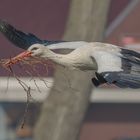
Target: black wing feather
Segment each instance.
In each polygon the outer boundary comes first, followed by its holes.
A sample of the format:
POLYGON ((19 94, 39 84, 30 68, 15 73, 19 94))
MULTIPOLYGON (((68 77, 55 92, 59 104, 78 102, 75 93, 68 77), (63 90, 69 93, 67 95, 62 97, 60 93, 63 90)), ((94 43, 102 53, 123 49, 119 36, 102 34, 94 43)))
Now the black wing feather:
MULTIPOLYGON (((135 89, 140 88, 140 53, 138 52, 132 51, 134 50, 121 49, 121 57, 120 55, 122 62, 121 61, 122 65, 122 70, 124 71, 106 71, 98 74, 103 77, 107 83, 111 84, 115 84, 117 86, 121 88, 133 88, 135 89)), ((103 83, 101 83, 101 82, 97 84, 99 85, 103 83)), ((99 79, 98 81, 100 81, 99 79)))
POLYGON ((18 30, 11 25, 4 21, 0 20, 0 32, 11 42, 18 47, 26 50, 27 49, 32 45, 37 43, 45 45, 49 45, 63 42, 65 41, 54 41, 42 40, 37 37, 34 35, 30 33, 26 33, 19 30, 18 30))
POLYGON ((131 74, 123 72, 104 72, 106 73, 101 73, 101 74, 106 80, 109 84, 114 84, 121 88, 140 88, 140 75, 136 74, 131 74))
POLYGON ((36 43, 42 43, 43 41, 38 38, 34 35, 30 33, 25 33, 21 31, 18 30, 11 25, 4 21, 0 20, 0 32, 3 33, 4 36, 15 45, 20 48, 24 49, 28 49, 28 47, 36 43))

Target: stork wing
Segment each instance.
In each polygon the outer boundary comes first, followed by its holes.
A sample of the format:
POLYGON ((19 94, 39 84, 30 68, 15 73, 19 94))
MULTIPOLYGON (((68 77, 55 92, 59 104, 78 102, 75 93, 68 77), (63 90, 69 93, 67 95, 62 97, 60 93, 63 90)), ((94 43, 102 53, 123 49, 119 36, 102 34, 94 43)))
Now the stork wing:
POLYGON ((30 33, 26 33, 22 31, 17 29, 8 23, 4 21, 0 20, 0 32, 11 42, 18 47, 26 50, 27 49, 32 45, 35 44, 42 44, 46 46, 50 49, 54 49, 52 50, 59 49, 67 49, 72 50, 80 47, 84 45, 87 42, 81 41, 68 42, 66 41, 58 41, 42 40, 40 39, 34 35, 30 33), (66 44, 61 44, 64 43, 66 44))
POLYGON ((37 43, 39 44, 48 45, 62 42, 64 41, 54 41, 42 40, 37 37, 34 35, 30 33, 26 33, 19 30, 14 27, 8 23, 4 21, 0 20, 0 32, 11 42, 18 47, 26 50, 27 49, 32 45, 37 43))
POLYGON ((41 40, 34 35, 29 33, 25 33, 19 30, 18 30, 11 25, 4 21, 0 20, 0 32, 10 41, 15 45, 20 48, 24 49, 28 49, 28 47, 36 43, 38 43, 42 42, 41 40))
POLYGON ((140 53, 131 50, 114 48, 111 49, 108 48, 104 49, 98 49, 93 53, 92 58, 93 56, 97 64, 98 68, 96 75, 97 78, 93 78, 92 80, 94 84, 98 86, 99 85, 106 82, 106 83, 113 84, 117 85, 118 87, 125 88, 140 88, 140 53))

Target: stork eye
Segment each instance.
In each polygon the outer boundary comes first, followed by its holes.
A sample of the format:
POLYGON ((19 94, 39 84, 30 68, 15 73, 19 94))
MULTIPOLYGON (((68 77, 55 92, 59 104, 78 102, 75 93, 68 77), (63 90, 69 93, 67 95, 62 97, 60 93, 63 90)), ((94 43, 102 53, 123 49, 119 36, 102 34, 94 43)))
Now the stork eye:
POLYGON ((31 49, 33 50, 31 51, 37 50, 39 48, 35 47, 31 49))

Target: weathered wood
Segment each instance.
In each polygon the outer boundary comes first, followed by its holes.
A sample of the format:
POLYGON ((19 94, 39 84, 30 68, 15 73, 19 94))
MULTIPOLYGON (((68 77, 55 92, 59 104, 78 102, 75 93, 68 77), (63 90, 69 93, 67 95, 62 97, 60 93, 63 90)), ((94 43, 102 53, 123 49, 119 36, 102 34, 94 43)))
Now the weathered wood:
MULTIPOLYGON (((91 90, 91 78, 94 72, 88 72, 72 71, 61 67, 57 67, 57 70, 55 74, 55 82, 50 92, 49 96, 43 104, 42 112, 36 126, 35 133, 35 139, 38 140, 77 140, 81 125, 89 104, 89 98, 91 90)), ((98 41, 102 39, 103 37, 104 28, 106 20, 107 11, 109 3, 109 0, 102 1, 96 0, 72 0, 70 13, 66 30, 64 37, 65 40, 75 40, 98 41)))

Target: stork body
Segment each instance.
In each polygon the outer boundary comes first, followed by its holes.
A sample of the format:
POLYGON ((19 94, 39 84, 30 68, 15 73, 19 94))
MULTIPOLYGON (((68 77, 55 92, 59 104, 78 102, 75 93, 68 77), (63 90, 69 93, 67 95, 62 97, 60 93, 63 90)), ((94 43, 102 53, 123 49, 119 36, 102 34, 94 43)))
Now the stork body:
MULTIPOLYGON (((55 53, 48 48, 41 44, 35 44, 30 47, 29 47, 28 51, 32 51, 32 56, 37 56, 42 58, 51 60, 56 63, 65 67, 67 67, 71 69, 78 69, 84 71, 86 71, 91 70, 96 71, 96 78, 92 79, 93 83, 98 86, 99 85, 103 83, 115 84, 119 87, 124 88, 129 88, 127 87, 134 88, 140 88, 140 53, 138 53, 134 51, 120 48, 117 46, 110 44, 96 42, 92 42, 90 43, 86 42, 83 46, 74 50, 68 54, 59 54, 55 53)), ((63 48, 63 45, 65 45, 70 42, 59 43, 63 48)), ((49 46, 50 48, 56 45, 58 44, 52 44, 52 46, 49 46)), ((72 45, 75 45, 74 41, 72 45)))
MULTIPOLYGON (((34 51, 33 55, 31 56, 37 56, 42 57, 42 58, 51 60, 56 63, 63 66, 63 67, 67 67, 71 69, 89 70, 96 70, 97 67, 95 61, 91 60, 93 59, 87 56, 90 56, 92 52, 91 51, 91 46, 87 46, 91 43, 87 43, 87 42, 81 47, 76 49, 70 53, 68 54, 61 54, 55 53, 49 49, 49 47, 45 47, 45 46, 39 44, 35 44, 30 47, 29 48, 28 50, 34 51), (33 49, 39 46, 38 52, 37 50, 35 50, 33 49)), ((62 45, 60 46, 67 44, 69 44, 69 42, 67 42, 65 43, 55 44, 50 46, 50 49, 51 48, 56 45, 62 45)), ((70 42, 71 45, 75 45, 76 42, 70 42)))
MULTIPOLYGON (((104 71, 122 71, 121 66, 121 58, 118 56, 122 55, 120 53, 121 49, 114 45, 96 42, 92 43, 85 42, 85 43, 81 45, 83 47, 80 47, 74 50, 68 54, 59 54, 55 53, 48 48, 53 48, 53 46, 60 45, 63 47, 64 46, 70 43, 68 42, 63 43, 50 45, 48 46, 50 47, 46 47, 44 46, 39 44, 35 44, 28 48, 29 51, 33 51, 33 56, 37 56, 41 57, 45 59, 49 59, 56 63, 61 65, 65 67, 69 67, 71 69, 90 70, 98 70, 99 74, 100 73, 104 71)), ((75 42, 71 42, 70 44, 74 46, 75 44, 75 42)))

